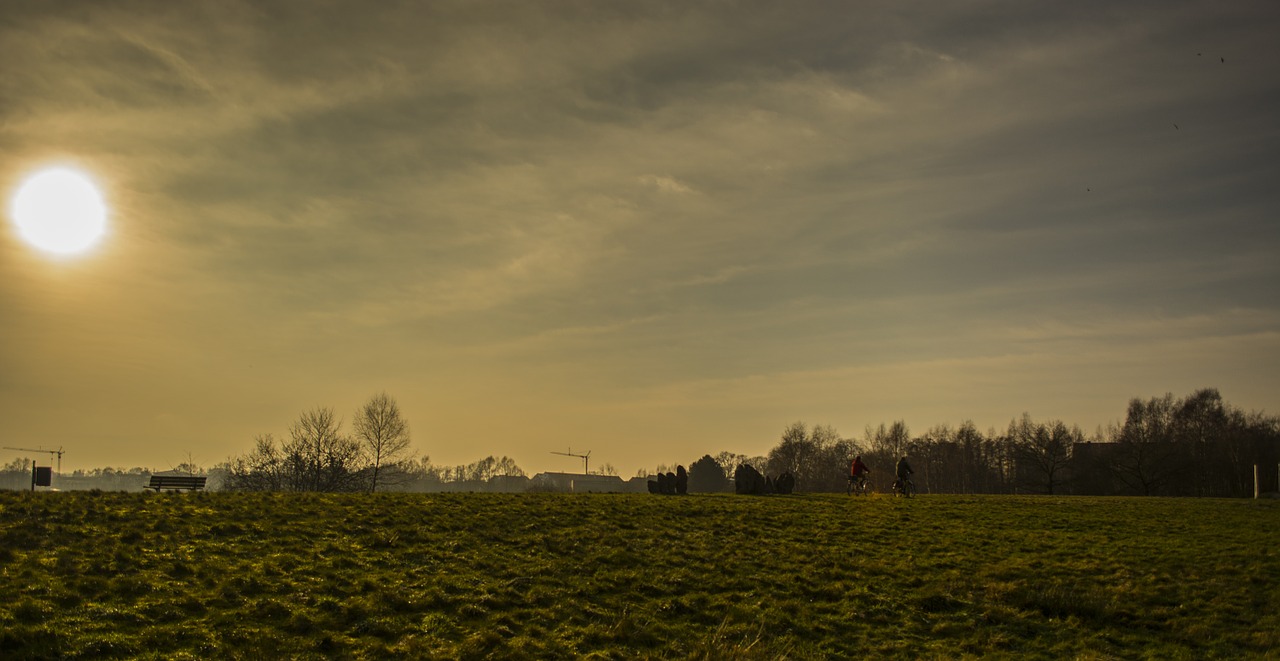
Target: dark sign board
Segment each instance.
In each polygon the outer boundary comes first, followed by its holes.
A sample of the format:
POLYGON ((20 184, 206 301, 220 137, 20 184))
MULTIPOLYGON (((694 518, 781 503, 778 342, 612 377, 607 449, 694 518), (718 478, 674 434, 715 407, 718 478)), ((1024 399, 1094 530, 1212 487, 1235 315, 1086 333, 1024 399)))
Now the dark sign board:
POLYGON ((52 474, 52 467, 36 467, 34 470, 34 481, 35 486, 51 486, 52 474))

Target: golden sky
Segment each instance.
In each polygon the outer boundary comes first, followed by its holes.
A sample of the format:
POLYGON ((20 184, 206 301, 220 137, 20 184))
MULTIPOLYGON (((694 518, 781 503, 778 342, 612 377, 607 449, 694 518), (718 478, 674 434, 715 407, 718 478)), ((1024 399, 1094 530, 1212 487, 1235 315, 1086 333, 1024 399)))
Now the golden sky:
POLYGON ((72 165, 95 178, 110 209, 106 236, 87 254, 56 258, 26 245, 7 218, 0 240, 0 438, 5 446, 66 448, 63 467, 213 465, 250 449, 255 434, 283 434, 302 409, 329 405, 346 417, 379 390, 397 397, 410 422, 416 451, 443 465, 507 454, 528 471, 579 469, 582 463, 551 451, 588 451, 623 474, 723 451, 764 454, 796 419, 861 438, 865 426, 904 419, 916 434, 943 423, 1003 428, 1023 412, 1092 429, 1122 418, 1128 399, 1216 386, 1231 405, 1274 413, 1280 385, 1280 6, 1273 2, 934 3, 930 2, 66 2, 7 0, 0 7, 0 186, 6 204, 27 176, 47 165, 72 165))

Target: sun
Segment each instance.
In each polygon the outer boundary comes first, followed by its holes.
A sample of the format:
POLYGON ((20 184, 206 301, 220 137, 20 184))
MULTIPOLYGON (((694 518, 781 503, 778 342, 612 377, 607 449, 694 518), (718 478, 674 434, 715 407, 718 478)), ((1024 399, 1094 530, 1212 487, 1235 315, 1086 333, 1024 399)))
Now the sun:
POLYGON ((37 172, 24 181, 13 198, 11 208, 11 217, 24 241, 41 250, 59 255, 72 255, 87 251, 97 243, 106 230, 107 210, 103 197, 90 177, 74 169, 63 167, 52 167, 37 172))

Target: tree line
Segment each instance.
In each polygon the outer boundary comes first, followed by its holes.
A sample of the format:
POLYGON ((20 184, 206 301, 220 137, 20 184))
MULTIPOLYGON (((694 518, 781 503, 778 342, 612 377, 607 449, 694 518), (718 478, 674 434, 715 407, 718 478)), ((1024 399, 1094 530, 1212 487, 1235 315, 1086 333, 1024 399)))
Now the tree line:
POLYGON ((887 491, 893 479, 893 467, 898 458, 906 456, 914 468, 917 487, 924 493, 989 494, 1035 493, 1050 494, 1245 497, 1253 494, 1253 466, 1260 466, 1262 491, 1280 491, 1280 418, 1243 411, 1224 402, 1218 390, 1206 387, 1180 399, 1170 394, 1145 400, 1132 398, 1124 420, 1088 434, 1060 420, 1034 420, 1028 413, 1012 420, 1004 430, 979 431, 971 421, 934 427, 914 436, 903 421, 866 428, 862 439, 843 438, 833 427, 796 422, 785 428, 777 445, 764 456, 751 458, 732 454, 706 455, 690 465, 690 491, 727 491, 736 466, 746 462, 767 475, 794 474, 797 492, 837 492, 845 490, 850 460, 859 454, 870 468, 874 489, 887 491))
MULTIPOLYGON (((1172 395, 1130 400, 1124 419, 1088 434, 1060 420, 1036 420, 1024 413, 1002 430, 979 431, 970 420, 953 427, 944 423, 914 436, 902 420, 867 428, 860 439, 842 437, 834 427, 796 422, 784 428, 777 444, 764 455, 750 456, 726 451, 702 457, 688 465, 688 488, 694 492, 729 491, 737 467, 748 464, 766 476, 793 475, 799 492, 840 492, 845 489, 850 460, 859 454, 871 469, 870 479, 875 490, 888 491, 896 459, 906 455, 914 466, 917 486, 923 493, 990 494, 1033 493, 1056 494, 1243 497, 1253 493, 1253 465, 1262 467, 1262 491, 1280 491, 1280 419, 1259 412, 1247 413, 1225 402, 1217 389, 1205 388, 1179 399, 1172 395)), ((302 412, 280 440, 269 433, 255 437, 253 450, 207 471, 213 485, 240 491, 406 491, 465 490, 505 476, 527 476, 511 457, 490 457, 462 466, 434 466, 428 459, 410 456, 410 428, 395 400, 383 391, 355 410, 349 434, 333 408, 319 407, 302 412)), ((130 488, 147 469, 78 471, 72 477, 101 488, 130 488)), ((22 458, 0 468, 0 488, 19 488, 29 483, 30 462, 22 458)), ((207 474, 189 462, 178 467, 193 473, 207 474)), ((657 466, 656 473, 674 472, 675 466, 657 466)), ((637 477, 655 474, 642 469, 637 477)))
POLYGON ((332 407, 318 407, 302 412, 290 425, 287 438, 277 440, 271 433, 255 436, 253 450, 218 467, 226 474, 221 488, 236 491, 276 491, 371 492, 379 490, 420 491, 444 489, 448 485, 482 484, 501 476, 525 477, 525 472, 509 457, 488 457, 469 464, 454 466, 435 466, 428 459, 410 456, 411 435, 409 425, 395 399, 383 392, 372 397, 353 414, 350 434, 344 432, 341 419, 332 407))

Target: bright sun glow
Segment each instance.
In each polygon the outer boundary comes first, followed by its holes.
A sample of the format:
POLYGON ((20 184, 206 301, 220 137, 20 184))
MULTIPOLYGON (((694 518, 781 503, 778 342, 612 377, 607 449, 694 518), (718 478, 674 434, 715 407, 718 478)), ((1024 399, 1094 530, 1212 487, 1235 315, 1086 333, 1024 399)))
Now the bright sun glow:
POLYGON ((102 196, 89 177, 72 169, 59 167, 43 170, 33 175, 22 184, 12 201, 11 214, 22 238, 34 247, 60 255, 68 255, 82 252, 93 246, 106 230, 107 210, 102 196))

